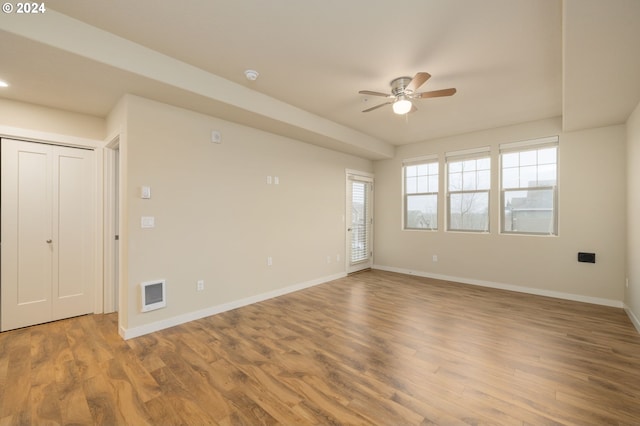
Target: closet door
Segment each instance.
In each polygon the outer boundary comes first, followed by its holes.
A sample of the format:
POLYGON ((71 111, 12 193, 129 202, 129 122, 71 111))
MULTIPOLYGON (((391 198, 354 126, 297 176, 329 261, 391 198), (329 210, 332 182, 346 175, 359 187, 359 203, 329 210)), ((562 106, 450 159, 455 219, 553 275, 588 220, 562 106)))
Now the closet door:
POLYGON ((91 312, 95 267, 95 180, 93 151, 4 139, 2 143, 1 229, 2 239, 1 268, 1 326, 3 331, 91 312))
POLYGON ((52 267, 52 319, 56 320, 93 312, 93 291, 95 279, 95 238, 94 225, 96 220, 94 208, 95 204, 94 151, 62 147, 53 147, 53 190, 52 220, 53 224, 52 252, 53 256, 52 267))
POLYGON ((39 144, 28 144, 18 141, 2 139, 1 225, 2 235, 2 250, 1 269, 2 331, 51 320, 52 258, 53 244, 48 242, 53 239, 52 230, 51 158, 51 146, 39 144))

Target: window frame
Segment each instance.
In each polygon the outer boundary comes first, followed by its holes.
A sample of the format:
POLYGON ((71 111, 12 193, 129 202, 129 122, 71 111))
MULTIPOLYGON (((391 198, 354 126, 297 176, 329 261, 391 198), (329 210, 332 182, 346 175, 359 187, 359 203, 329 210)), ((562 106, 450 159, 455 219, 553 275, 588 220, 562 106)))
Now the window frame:
MULTIPOLYGON (((402 174, 403 220, 402 229, 408 231, 438 231, 440 224, 439 205, 441 178, 441 167, 438 154, 402 160, 402 174), (416 196, 435 196, 436 209, 435 210, 435 219, 436 223, 435 227, 408 227, 408 213, 409 197, 414 197, 416 196), (410 167, 424 165, 428 167, 429 163, 437 165, 438 170, 436 175, 437 179, 436 187, 435 191, 407 193, 407 168, 410 167)), ((428 182, 429 176, 435 176, 427 174, 426 177, 428 182)))
POLYGON ((446 210, 445 215, 447 232, 463 232, 487 234, 491 232, 491 196, 492 166, 491 147, 480 147, 461 151, 447 152, 445 155, 445 166, 446 210), (452 228, 451 209, 451 195, 477 194, 476 193, 486 194, 487 200, 486 225, 485 229, 461 228, 452 228), (476 174, 476 180, 475 189, 470 189, 450 190, 451 173, 450 169, 451 163, 463 162, 470 160, 481 160, 486 158, 489 162, 488 175, 488 189, 478 189, 477 178, 478 169, 473 170, 476 174))
MULTIPOLYGON (((555 237, 559 235, 558 192, 559 168, 559 136, 551 136, 549 137, 504 144, 500 144, 499 157, 500 168, 499 172, 500 202, 500 233, 506 235, 514 235, 543 236, 555 237), (521 191, 552 191, 552 224, 550 232, 513 231, 505 229, 507 222, 505 215, 506 194, 521 191), (537 151, 555 146, 555 185, 549 185, 523 186, 504 188, 504 172, 503 155, 531 151, 537 151)), ((541 165, 537 159, 535 164, 536 168, 536 181, 538 174, 537 168, 541 165)))

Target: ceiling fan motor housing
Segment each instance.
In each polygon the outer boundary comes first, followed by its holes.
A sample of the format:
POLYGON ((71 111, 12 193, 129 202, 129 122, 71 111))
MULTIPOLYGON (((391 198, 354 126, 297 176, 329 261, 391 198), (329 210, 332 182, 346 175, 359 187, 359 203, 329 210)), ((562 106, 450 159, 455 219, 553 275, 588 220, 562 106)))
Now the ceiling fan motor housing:
POLYGON ((390 82, 391 89, 393 96, 397 96, 404 93, 407 86, 408 86, 412 79, 411 77, 403 76, 405 77, 400 77, 396 78, 390 82))

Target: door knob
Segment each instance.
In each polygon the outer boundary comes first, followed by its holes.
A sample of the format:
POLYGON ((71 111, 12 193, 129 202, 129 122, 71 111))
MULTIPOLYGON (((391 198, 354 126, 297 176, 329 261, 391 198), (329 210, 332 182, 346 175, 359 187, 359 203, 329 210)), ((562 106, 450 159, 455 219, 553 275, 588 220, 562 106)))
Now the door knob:
POLYGON ((352 228, 348 228, 347 231, 350 231, 348 232, 352 231, 352 228))
POLYGON ((47 242, 46 243, 50 244, 53 242, 51 241, 53 240, 49 239, 45 241, 47 242))

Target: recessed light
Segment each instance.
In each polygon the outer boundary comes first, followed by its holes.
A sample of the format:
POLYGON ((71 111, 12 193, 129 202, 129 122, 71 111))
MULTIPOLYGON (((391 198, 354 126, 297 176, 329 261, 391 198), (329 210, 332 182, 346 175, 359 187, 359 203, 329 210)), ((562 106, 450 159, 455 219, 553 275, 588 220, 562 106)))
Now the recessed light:
POLYGON ((5 88, 9 86, 10 85, 6 82, 2 80, 0 80, 0 87, 5 88))

